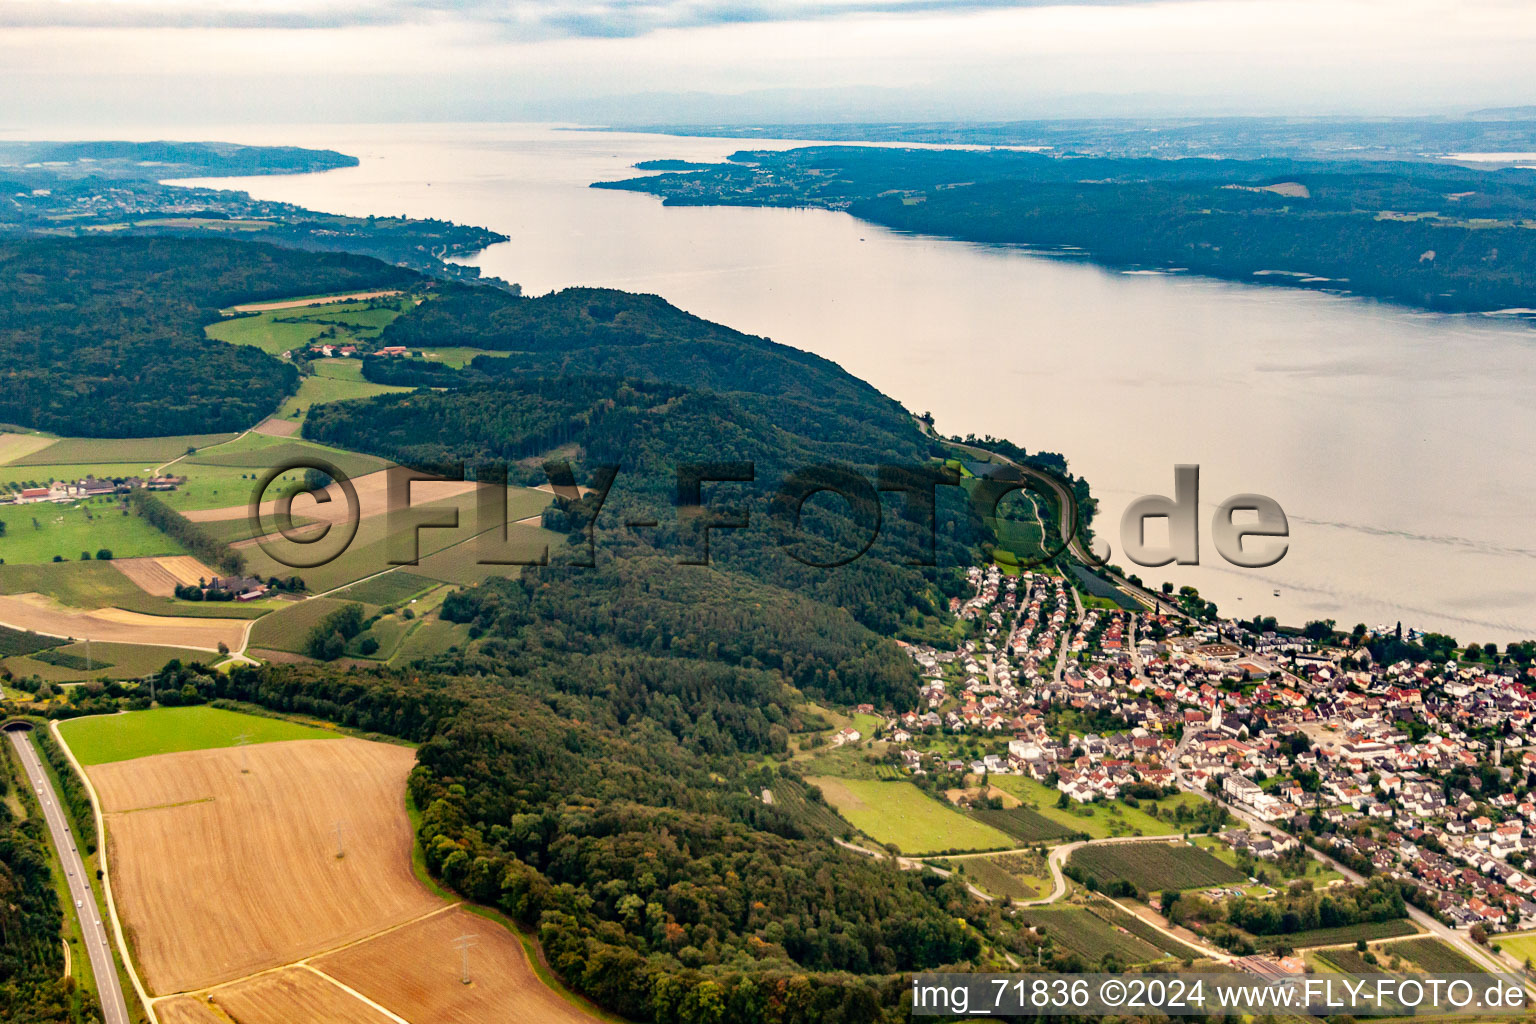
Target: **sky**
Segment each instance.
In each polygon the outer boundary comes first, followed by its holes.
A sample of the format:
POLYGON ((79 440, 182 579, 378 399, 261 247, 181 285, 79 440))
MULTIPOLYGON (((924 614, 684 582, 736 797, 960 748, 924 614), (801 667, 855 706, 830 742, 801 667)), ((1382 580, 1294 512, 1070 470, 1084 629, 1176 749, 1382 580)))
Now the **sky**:
POLYGON ((554 120, 593 123, 836 120, 996 120, 1058 116, 1157 116, 1179 114, 1433 114, 1536 103, 1536 5, 1527 0, 1119 0, 1059 3, 991 0, 512 0, 0 0, 0 130, 183 122, 554 120))

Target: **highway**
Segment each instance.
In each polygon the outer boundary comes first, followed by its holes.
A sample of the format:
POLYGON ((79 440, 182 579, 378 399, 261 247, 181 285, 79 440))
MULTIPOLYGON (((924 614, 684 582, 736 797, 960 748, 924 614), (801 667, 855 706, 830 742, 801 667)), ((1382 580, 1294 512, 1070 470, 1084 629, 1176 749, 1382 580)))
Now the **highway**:
POLYGON ((90 887, 84 863, 60 806, 59 798, 24 730, 10 730, 8 735, 28 776, 32 789, 42 806, 47 824, 60 860, 65 866, 71 903, 65 910, 77 916, 102 1008, 105 1024, 130 1024, 127 1006, 108 942, 107 931, 90 887))

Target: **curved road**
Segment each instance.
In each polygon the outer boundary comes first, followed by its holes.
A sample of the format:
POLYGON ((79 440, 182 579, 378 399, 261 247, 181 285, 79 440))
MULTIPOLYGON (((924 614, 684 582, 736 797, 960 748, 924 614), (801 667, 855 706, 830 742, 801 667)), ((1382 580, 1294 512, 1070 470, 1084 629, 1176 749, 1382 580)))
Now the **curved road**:
POLYGON ((106 1024, 130 1024, 124 996, 108 942, 107 932, 86 875, 86 869, 60 805, 59 798, 33 747, 22 729, 6 730, 42 808, 55 847, 66 870, 69 893, 75 907, 66 908, 77 915, 106 1024))

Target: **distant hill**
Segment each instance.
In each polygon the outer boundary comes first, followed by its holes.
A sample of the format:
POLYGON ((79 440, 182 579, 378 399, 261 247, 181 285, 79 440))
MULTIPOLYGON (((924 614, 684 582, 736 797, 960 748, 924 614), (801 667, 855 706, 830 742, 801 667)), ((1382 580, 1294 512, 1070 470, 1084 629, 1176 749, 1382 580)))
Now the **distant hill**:
POLYGON ((148 180, 173 178, 305 173, 358 165, 357 158, 334 151, 285 146, 251 146, 220 142, 30 141, 0 143, 0 172, 11 176, 84 177, 148 180))

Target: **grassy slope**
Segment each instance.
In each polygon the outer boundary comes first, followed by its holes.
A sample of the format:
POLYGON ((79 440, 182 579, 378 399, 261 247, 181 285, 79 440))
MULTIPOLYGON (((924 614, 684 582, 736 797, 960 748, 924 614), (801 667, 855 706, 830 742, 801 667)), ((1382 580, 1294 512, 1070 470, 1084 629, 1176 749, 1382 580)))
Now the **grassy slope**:
POLYGON ((1143 810, 1130 807, 1119 801, 1086 805, 1073 804, 1066 808, 1056 808, 1060 793, 1023 775, 990 776, 991 783, 1023 801, 1038 813, 1074 832, 1082 832, 1095 839, 1119 835, 1142 835, 1153 836, 1174 834, 1189 826, 1180 826, 1171 820, 1172 810, 1181 804, 1192 806, 1200 802, 1200 798, 1192 794, 1183 793, 1158 801, 1142 801, 1143 807, 1154 803, 1163 809, 1161 818, 1153 818, 1143 810))
POLYGON ((58 647, 57 652, 84 659, 89 655, 90 663, 101 667, 88 671, 82 666, 72 667, 57 665, 29 656, 15 656, 5 659, 0 665, 20 677, 36 675, 50 682, 70 682, 111 678, 116 679, 135 678, 154 673, 171 660, 208 663, 217 657, 207 651, 111 642, 94 642, 88 648, 83 642, 58 647))
POLYGON ((38 466, 80 464, 134 463, 158 464, 184 455, 188 448, 201 448, 231 440, 238 435, 226 433, 119 439, 103 438, 61 438, 53 444, 13 462, 12 466, 38 466))
POLYGON ((821 789, 827 801, 855 826, 880 843, 894 843, 906 854, 917 855, 954 850, 1010 849, 1015 842, 1004 833, 969 818, 925 794, 911 783, 821 777, 806 780, 821 789))
POLYGON ((271 718, 240 714, 206 706, 157 709, 78 719, 60 725, 62 733, 82 765, 91 765, 175 752, 236 746, 238 736, 247 735, 253 744, 294 740, 335 738, 339 733, 271 718))
POLYGON ((41 504, 0 510, 0 519, 8 524, 4 537, 0 539, 0 558, 7 564, 34 564, 52 562, 57 555, 74 562, 85 551, 94 556, 101 549, 108 549, 117 558, 185 554, 181 546, 138 516, 124 513, 118 502, 111 499, 94 499, 69 505, 41 504))

